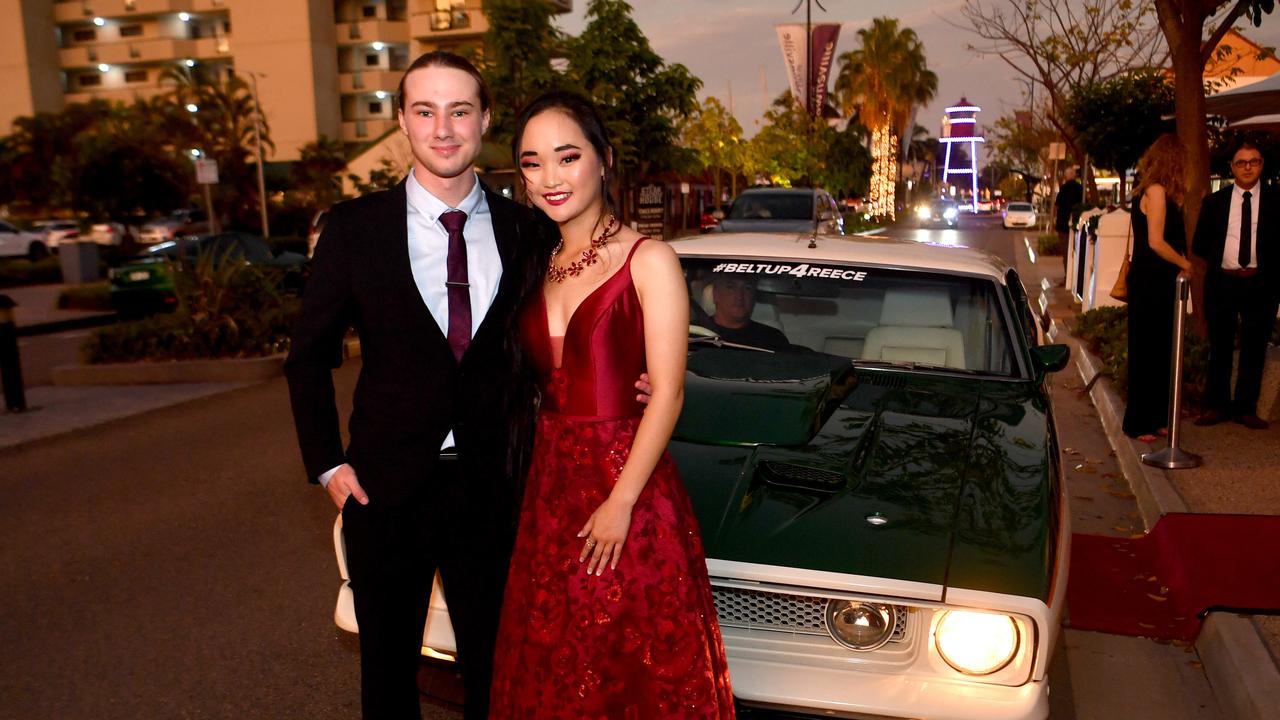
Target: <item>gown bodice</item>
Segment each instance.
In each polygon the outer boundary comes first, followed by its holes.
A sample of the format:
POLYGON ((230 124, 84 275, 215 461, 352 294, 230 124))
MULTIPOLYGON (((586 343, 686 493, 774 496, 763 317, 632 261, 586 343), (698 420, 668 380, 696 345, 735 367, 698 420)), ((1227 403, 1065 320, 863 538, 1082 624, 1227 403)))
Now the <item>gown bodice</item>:
POLYGON ((584 298, 568 321, 560 353, 556 353, 549 333, 545 295, 539 291, 521 316, 521 337, 543 393, 541 411, 582 417, 615 418, 641 416, 644 406, 636 400, 635 382, 646 369, 643 317, 640 301, 631 274, 631 259, 644 238, 635 243, 621 266, 607 279, 584 298), (556 364, 556 354, 562 355, 560 365, 556 364))

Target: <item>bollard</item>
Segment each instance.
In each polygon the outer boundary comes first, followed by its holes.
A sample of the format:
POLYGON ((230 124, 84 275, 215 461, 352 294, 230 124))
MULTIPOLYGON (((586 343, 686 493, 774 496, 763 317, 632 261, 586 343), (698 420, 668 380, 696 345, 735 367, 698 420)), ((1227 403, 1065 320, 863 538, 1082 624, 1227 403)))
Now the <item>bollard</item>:
POLYGON ((27 410, 25 396, 13 309, 17 304, 7 295, 0 295, 0 383, 3 387, 6 408, 12 412, 21 412, 27 410))
POLYGON ((1180 433, 1179 433, 1182 390, 1182 363, 1186 310, 1190 295, 1190 276, 1185 272, 1179 274, 1176 281, 1176 291, 1173 352, 1171 360, 1170 401, 1168 420, 1168 445, 1165 449, 1142 454, 1142 460, 1145 464, 1166 469, 1185 469, 1197 467, 1202 464, 1202 458, 1198 455, 1182 450, 1179 446, 1180 433))

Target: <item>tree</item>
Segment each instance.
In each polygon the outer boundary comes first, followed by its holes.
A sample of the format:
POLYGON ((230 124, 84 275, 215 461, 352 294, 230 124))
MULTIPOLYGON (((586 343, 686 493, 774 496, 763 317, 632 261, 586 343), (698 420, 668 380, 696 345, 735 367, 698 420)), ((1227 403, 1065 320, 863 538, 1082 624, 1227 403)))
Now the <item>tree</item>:
POLYGON ((1205 113, 1204 74, 1205 64, 1212 59, 1218 43, 1235 22, 1243 16, 1255 26, 1260 25, 1262 15, 1273 12, 1275 0, 1154 0, 1159 26, 1171 53, 1174 76, 1175 120, 1178 135, 1187 151, 1186 176, 1187 191, 1184 215, 1189 240, 1197 220, 1202 199, 1208 188, 1209 172, 1209 154, 1205 113), (1212 22, 1214 29, 1205 39, 1206 25, 1212 22))
POLYGON ((869 188, 872 160, 870 153, 865 144, 866 129, 855 123, 850 123, 843 132, 838 132, 828 127, 823 129, 827 140, 825 150, 825 161, 818 173, 817 180, 819 185, 838 197, 865 196, 869 188))
POLYGON ((826 156, 827 124, 809 115, 793 99, 789 90, 775 99, 764 115, 762 127, 749 142, 749 164, 754 174, 763 176, 772 184, 784 186, 815 184, 826 156))
MULTIPOLYGON (((219 174, 218 193, 225 211, 237 222, 248 226, 259 223, 254 126, 257 115, 254 99, 247 82, 237 75, 221 75, 206 71, 200 66, 193 68, 175 64, 161 73, 161 81, 171 85, 168 93, 153 99, 152 108, 165 122, 168 129, 181 143, 178 148, 199 150, 203 156, 217 161, 219 174)), ((260 131, 265 156, 275 151, 264 115, 260 131)))
POLYGON ((492 109, 489 136, 493 142, 506 146, 510 144, 516 113, 541 93, 565 86, 565 79, 553 68, 553 60, 563 56, 565 37, 553 22, 556 10, 545 0, 486 0, 482 8, 490 26, 484 35, 484 55, 476 58, 492 95, 499 100, 492 109))
MULTIPOLYGON (((1046 164, 1049 144, 1058 140, 1060 133, 1043 119, 1046 114, 1043 108, 1041 112, 1020 110, 997 119, 992 125, 987 144, 991 151, 991 157, 998 167, 1003 167, 1021 179, 1021 194, 1025 191, 1027 201, 1031 201, 1034 188, 1039 183, 1046 164)), ((1005 185, 1001 184, 1001 189, 1005 190, 1005 185)))
POLYGON ((835 84, 836 93, 845 116, 852 116, 856 110, 859 119, 871 132, 873 165, 870 191, 871 211, 874 215, 892 218, 895 212, 895 187, 898 176, 898 163, 902 153, 900 142, 912 117, 914 108, 932 99, 937 89, 937 75, 928 69, 922 44, 912 29, 900 29, 896 18, 882 17, 874 19, 871 27, 858 30, 860 47, 842 54, 835 84))
POLYGON ((315 141, 304 145, 300 150, 300 159, 290 167, 291 179, 295 188, 306 196, 309 203, 315 207, 327 207, 337 202, 342 196, 341 173, 347 168, 347 159, 343 142, 339 139, 322 136, 315 141))
POLYGON ((139 213, 150 214, 163 212, 185 205, 193 189, 194 175, 191 161, 156 142, 158 129, 155 117, 143 101, 130 106, 118 105, 111 108, 91 129, 81 132, 72 139, 73 152, 54 166, 53 174, 59 190, 57 197, 59 203, 101 218, 127 218, 139 213))
POLYGON ((716 203, 722 196, 722 171, 729 173, 735 187, 732 195, 736 195, 736 177, 741 169, 741 154, 736 151, 743 132, 740 125, 716 97, 707 97, 697 111, 682 122, 680 130, 681 144, 693 151, 700 167, 712 171, 716 203))
POLYGON ((597 103, 601 110, 615 145, 615 165, 625 194, 631 173, 642 175, 680 165, 683 149, 678 144, 678 123, 698 110, 696 95, 702 83, 681 64, 668 65, 651 47, 646 37, 632 17, 630 5, 622 0, 591 0, 586 9, 587 24, 582 33, 568 42, 569 80, 597 103))
POLYGON ((40 112, 32 116, 18 117, 13 124, 13 133, 4 140, 11 155, 6 173, 10 184, 9 194, 3 199, 7 202, 18 202, 43 211, 59 203, 66 193, 58 184, 56 168, 73 156, 75 139, 82 133, 92 129, 111 112, 111 105, 105 101, 96 100, 88 103, 78 103, 69 105, 59 112, 40 112))
POLYGON ((1142 0, 1080 0, 1072 2, 1049 0, 967 0, 961 12, 968 25, 956 25, 978 36, 983 42, 969 47, 977 52, 998 57, 1024 79, 1043 89, 1047 102, 1046 121, 1069 146, 1075 158, 1082 157, 1074 129, 1061 117, 1067 100, 1076 88, 1105 81, 1138 69, 1160 67, 1168 55, 1152 8, 1142 0))
POLYGON ((1140 71, 1135 73, 1118 76, 1102 82, 1085 84, 1074 91, 1063 108, 1063 118, 1074 130, 1081 149, 1095 166, 1115 171, 1120 176, 1120 195, 1124 197, 1126 171, 1135 166, 1142 154, 1158 136, 1170 129, 1170 124, 1162 119, 1174 110, 1173 86, 1163 74, 1157 71, 1140 71), (1125 118, 1121 124, 1115 118, 1125 118))

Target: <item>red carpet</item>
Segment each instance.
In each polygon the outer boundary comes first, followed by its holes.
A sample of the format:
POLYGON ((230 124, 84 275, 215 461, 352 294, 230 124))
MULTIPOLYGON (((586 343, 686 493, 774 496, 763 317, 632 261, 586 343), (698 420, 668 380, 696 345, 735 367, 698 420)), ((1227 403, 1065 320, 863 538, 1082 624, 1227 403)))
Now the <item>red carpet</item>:
POLYGON ((1206 612, 1219 610, 1252 613, 1280 613, 1280 516, 1172 514, 1163 516, 1149 534, 1135 539, 1073 534, 1067 610, 1068 626, 1079 629, 1171 640, 1194 641, 1206 612))

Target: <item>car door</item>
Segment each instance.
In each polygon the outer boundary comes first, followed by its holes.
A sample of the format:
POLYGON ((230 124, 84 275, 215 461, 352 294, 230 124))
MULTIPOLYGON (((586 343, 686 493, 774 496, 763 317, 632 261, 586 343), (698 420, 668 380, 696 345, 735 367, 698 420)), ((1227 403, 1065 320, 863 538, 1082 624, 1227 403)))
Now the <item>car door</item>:
POLYGON ((8 223, 0 221, 0 256, 8 257, 25 256, 28 251, 26 239, 22 233, 15 227, 8 223))

